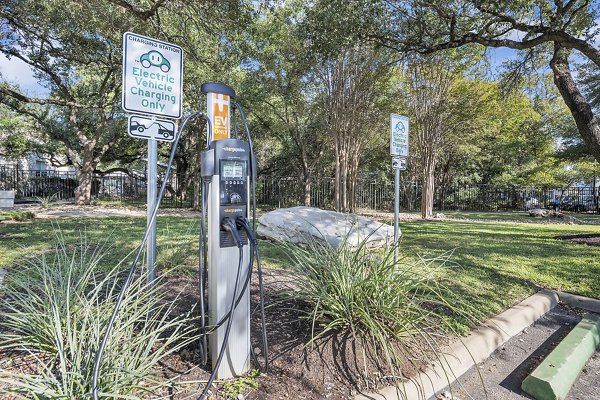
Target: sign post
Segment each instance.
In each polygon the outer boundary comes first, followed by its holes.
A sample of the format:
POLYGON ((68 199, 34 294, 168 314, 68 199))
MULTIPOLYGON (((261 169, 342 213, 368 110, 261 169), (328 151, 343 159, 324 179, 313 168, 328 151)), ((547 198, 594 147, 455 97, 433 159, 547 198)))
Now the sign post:
POLYGON ((400 191, 400 170, 406 170, 407 164, 407 159, 409 155, 409 122, 407 117, 391 114, 390 117, 390 152, 392 156, 392 168, 394 169, 395 177, 394 227, 394 261, 396 262, 398 258, 399 226, 400 191))
POLYGON ((156 219, 151 222, 151 212, 154 208, 157 200, 157 177, 158 151, 157 140, 149 139, 148 141, 147 174, 147 229, 150 228, 147 243, 147 265, 149 273, 147 278, 149 283, 154 282, 156 278, 156 219))
POLYGON ((158 141, 174 142, 175 136, 175 125, 172 121, 154 118, 158 116, 180 119, 181 115, 183 89, 183 49, 179 46, 136 34, 127 31, 123 36, 123 63, 122 108, 127 111, 151 116, 130 115, 128 122, 128 134, 133 137, 148 139, 147 174, 147 228, 149 232, 147 243, 147 254, 148 282, 153 283, 156 277, 156 220, 151 221, 151 211, 155 208, 157 200, 158 170, 158 141))

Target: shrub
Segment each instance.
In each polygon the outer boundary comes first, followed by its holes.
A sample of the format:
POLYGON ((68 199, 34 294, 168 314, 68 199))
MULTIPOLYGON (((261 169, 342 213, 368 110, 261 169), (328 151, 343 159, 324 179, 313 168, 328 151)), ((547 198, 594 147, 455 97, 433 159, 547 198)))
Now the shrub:
MULTIPOLYGON (((90 246, 84 239, 76 250, 69 249, 60 239, 54 254, 38 256, 21 268, 13 268, 6 278, 1 311, 3 318, 0 335, 0 351, 34 356, 37 362, 32 373, 0 370, 0 392, 11 393, 24 398, 59 399, 74 399, 91 398, 91 378, 96 352, 107 322, 112 312, 121 281, 118 266, 107 273, 99 273, 99 262, 106 253, 105 248, 90 246)), ((163 301, 162 282, 158 282, 155 290, 148 290, 145 274, 141 274, 133 283, 127 292, 103 359, 100 375, 100 393, 102 397, 117 398, 146 398, 170 384, 158 376, 156 367, 165 357, 194 341, 189 316, 172 316, 173 303, 163 301)))
POLYGON ((50 205, 56 201, 58 197, 58 193, 54 193, 54 194, 46 196, 37 196, 36 199, 40 204, 42 208, 46 209, 50 207, 50 205))
POLYGON ((17 221, 24 221, 26 220, 35 218, 35 213, 30 211, 0 211, 0 221, 4 219, 11 219, 17 221))
POLYGON ((441 271, 448 258, 411 263, 404 259, 394 262, 394 245, 379 251, 369 250, 366 245, 368 237, 364 239, 356 249, 351 249, 346 237, 337 249, 316 240, 310 240, 307 246, 284 245, 290 257, 290 268, 294 272, 291 284, 282 291, 283 298, 295 302, 301 315, 309 321, 312 327, 311 342, 331 334, 348 334, 362 344, 365 373, 367 368, 366 352, 376 357, 376 365, 387 365, 395 381, 403 367, 401 354, 410 354, 413 359, 425 360, 432 357, 443 357, 438 346, 439 336, 454 330, 457 320, 448 316, 453 315, 473 322, 473 317, 467 317, 467 307, 461 304, 444 285, 441 271))

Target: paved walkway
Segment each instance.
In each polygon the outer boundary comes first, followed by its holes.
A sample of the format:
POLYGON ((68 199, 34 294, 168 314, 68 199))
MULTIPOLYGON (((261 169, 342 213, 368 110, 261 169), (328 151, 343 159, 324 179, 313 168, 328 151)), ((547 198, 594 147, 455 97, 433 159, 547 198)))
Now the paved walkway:
MULTIPOLYGON (((110 207, 98 205, 99 206, 78 206, 71 204, 52 204, 47 208, 43 208, 38 205, 17 205, 14 210, 29 211, 35 212, 36 218, 50 219, 59 218, 94 218, 117 217, 142 217, 146 216, 146 209, 141 207, 110 207)), ((179 216, 180 217, 199 216, 199 212, 195 212, 187 209, 159 209, 159 215, 179 216)))

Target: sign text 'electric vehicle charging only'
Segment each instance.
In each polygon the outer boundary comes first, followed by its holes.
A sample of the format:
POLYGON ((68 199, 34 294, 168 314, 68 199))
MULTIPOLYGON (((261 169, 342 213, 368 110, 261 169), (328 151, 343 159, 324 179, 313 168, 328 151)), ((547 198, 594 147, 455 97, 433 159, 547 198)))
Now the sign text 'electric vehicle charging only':
POLYGON ((179 46, 132 33, 127 31, 123 37, 123 80, 122 103, 123 109, 127 111, 174 118, 179 119, 181 116, 183 72, 183 50, 179 46))

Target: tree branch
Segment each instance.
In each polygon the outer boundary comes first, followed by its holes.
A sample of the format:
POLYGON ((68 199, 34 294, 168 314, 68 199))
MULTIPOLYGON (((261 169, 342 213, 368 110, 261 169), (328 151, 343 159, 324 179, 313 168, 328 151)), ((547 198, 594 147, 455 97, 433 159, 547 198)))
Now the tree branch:
MULTIPOLYGON (((9 96, 18 101, 24 103, 32 104, 49 105, 54 105, 71 107, 80 108, 85 108, 87 107, 76 102, 62 100, 50 98, 46 99, 35 98, 29 97, 23 94, 11 89, 4 85, 0 85, 0 93, 9 96)), ((1 97, 0 98, 0 102, 5 103, 1 97)))
POLYGON ((589 104, 578 89, 569 69, 568 58, 568 53, 559 44, 555 44, 554 51, 554 55, 550 63, 554 76, 554 81, 563 99, 569 108, 572 114, 582 138, 591 154, 598 160, 600 160, 600 125, 589 104))
POLYGON ((158 0, 153 4, 151 8, 145 10, 137 8, 125 0, 109 0, 114 4, 119 6, 125 9, 140 19, 147 20, 151 18, 157 14, 158 10, 167 0, 158 0))

